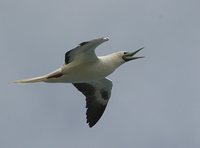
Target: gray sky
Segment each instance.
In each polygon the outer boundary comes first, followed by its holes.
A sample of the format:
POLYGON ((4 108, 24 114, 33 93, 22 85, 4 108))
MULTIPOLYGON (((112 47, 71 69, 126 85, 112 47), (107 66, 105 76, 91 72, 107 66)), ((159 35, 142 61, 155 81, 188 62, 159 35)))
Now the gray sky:
POLYGON ((93 148, 111 147, 120 148, 124 147, 131 148, 200 148, 200 142, 200 71, 199 67, 200 59, 200 21, 199 17, 200 11, 200 0, 194 0, 99 0, 64 0, 53 1, 45 0, 0 0, 0 32, 1 80, 0 87, 1 91, 0 98, 0 148, 65 148, 70 147, 93 148), (98 37, 109 37, 110 41, 103 44, 97 49, 97 54, 101 55, 122 50, 133 51, 145 45, 145 49, 139 54, 147 58, 127 63, 121 67, 109 77, 113 80, 114 85, 111 98, 107 108, 101 120, 91 129, 87 126, 85 116, 85 98, 70 84, 47 84, 43 83, 24 85, 11 84, 13 80, 41 75, 50 72, 63 64, 65 52, 76 46, 80 42, 89 40, 98 37))

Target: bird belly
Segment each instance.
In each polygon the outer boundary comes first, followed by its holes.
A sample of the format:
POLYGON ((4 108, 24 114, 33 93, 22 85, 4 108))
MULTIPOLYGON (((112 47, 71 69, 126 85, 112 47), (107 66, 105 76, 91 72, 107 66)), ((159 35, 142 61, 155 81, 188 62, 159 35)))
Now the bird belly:
POLYGON ((112 73, 114 70, 111 69, 106 66, 103 66, 99 64, 94 63, 96 64, 83 64, 70 67, 70 66, 63 67, 62 70, 63 75, 59 77, 55 78, 52 78, 46 81, 46 82, 53 83, 78 83, 90 81, 104 78, 105 77, 112 73))
POLYGON ((109 75, 111 73, 109 72, 99 68, 97 65, 97 67, 93 67, 89 66, 91 67, 82 67, 78 69, 71 71, 65 74, 63 77, 65 77, 66 80, 70 80, 72 82, 82 82, 95 80, 103 78, 109 75))

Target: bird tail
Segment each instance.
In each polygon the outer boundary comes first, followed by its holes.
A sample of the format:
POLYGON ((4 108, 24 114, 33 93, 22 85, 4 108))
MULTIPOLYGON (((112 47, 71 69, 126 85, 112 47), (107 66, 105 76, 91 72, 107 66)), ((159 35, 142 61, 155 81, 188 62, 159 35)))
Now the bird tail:
POLYGON ((47 78, 47 76, 41 76, 37 77, 31 78, 20 80, 14 81, 14 83, 31 83, 42 82, 46 80, 47 78))
POLYGON ((14 81, 14 83, 29 83, 44 82, 48 82, 49 79, 55 79, 60 77, 63 76, 62 69, 60 68, 46 75, 41 76, 37 77, 31 78, 20 80, 14 81))

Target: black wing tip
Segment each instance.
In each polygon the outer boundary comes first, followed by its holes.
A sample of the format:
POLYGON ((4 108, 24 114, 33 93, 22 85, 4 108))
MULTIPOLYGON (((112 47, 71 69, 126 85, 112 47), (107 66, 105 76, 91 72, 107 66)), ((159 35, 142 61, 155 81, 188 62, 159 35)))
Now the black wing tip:
POLYGON ((88 120, 86 122, 91 129, 97 122, 98 122, 100 118, 93 118, 95 117, 91 118, 91 114, 90 116, 87 108, 86 116, 86 120, 88 120))
POLYGON ((88 123, 89 128, 92 128, 95 124, 88 123))
POLYGON ((90 112, 87 108, 86 115, 87 123, 90 128, 91 128, 98 123, 101 118, 105 110, 106 106, 103 107, 102 105, 103 108, 100 109, 99 107, 96 111, 96 109, 97 108, 92 108, 95 109, 95 110, 90 110, 90 112))
POLYGON ((94 127, 94 125, 99 121, 95 122, 88 122, 87 120, 87 123, 89 127, 90 128, 94 127))

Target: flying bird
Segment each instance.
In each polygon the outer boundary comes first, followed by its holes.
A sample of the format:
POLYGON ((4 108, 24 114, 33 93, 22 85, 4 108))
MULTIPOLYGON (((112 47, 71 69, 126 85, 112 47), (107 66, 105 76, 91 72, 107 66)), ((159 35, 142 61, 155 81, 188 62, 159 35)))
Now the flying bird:
POLYGON ((104 112, 111 95, 111 92, 113 84, 111 80, 106 77, 116 70, 119 66, 129 61, 141 58, 144 56, 137 56, 139 57, 133 56, 144 48, 141 48, 133 52, 121 51, 113 53, 103 56, 96 56, 95 51, 96 47, 105 42, 109 40, 109 38, 99 38, 88 41, 80 43, 78 46, 69 51, 65 53, 65 64, 56 70, 48 74, 42 76, 21 80, 14 81, 17 83, 33 83, 37 82, 58 83, 72 83, 86 98, 86 107, 87 109, 86 114, 87 122, 89 127, 93 127, 99 120, 104 112))

